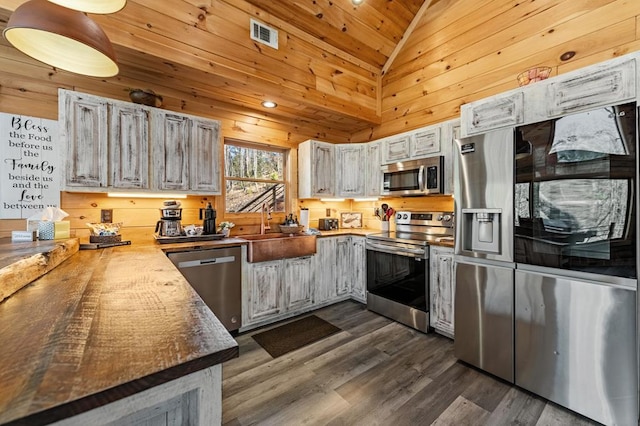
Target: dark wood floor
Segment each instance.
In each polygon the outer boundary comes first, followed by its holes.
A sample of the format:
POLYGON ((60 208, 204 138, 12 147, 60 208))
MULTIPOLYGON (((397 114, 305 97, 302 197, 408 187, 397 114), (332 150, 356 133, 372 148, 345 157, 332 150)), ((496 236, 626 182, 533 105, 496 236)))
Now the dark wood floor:
POLYGON ((240 357, 223 365, 223 425, 394 425, 591 425, 596 424, 571 412, 459 362, 454 358, 452 341, 436 334, 425 335, 366 310, 363 305, 353 302, 344 302, 313 312, 344 330, 318 342, 274 359, 252 339, 251 335, 264 329, 237 336, 240 347, 240 357))

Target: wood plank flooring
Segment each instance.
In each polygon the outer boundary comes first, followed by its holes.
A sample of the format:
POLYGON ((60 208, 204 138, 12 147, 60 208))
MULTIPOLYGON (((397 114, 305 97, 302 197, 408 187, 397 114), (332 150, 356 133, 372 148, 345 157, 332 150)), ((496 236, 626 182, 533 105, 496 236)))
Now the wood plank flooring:
POLYGON ((496 425, 577 426, 598 424, 459 362, 453 356, 453 341, 436 334, 423 334, 367 310, 364 305, 347 301, 313 312, 319 316, 344 330, 320 341, 274 359, 250 337, 262 329, 239 335, 240 357, 223 364, 223 425, 242 425, 496 425))

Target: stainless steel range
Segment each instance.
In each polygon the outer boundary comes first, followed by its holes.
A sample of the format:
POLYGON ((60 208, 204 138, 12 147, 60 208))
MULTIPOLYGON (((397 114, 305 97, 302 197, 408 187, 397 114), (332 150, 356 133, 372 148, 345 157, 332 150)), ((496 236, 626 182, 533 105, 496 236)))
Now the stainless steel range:
POLYGON ((453 240, 454 235, 453 212, 415 212, 401 211, 395 215, 396 231, 368 235, 366 243, 367 255, 367 308, 425 333, 429 331, 429 243, 453 240))

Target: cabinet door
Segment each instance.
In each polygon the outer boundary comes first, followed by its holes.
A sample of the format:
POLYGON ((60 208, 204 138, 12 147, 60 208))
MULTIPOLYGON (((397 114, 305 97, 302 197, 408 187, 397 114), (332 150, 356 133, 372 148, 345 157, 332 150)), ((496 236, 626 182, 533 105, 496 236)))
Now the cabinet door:
POLYGON ((106 187, 108 182, 108 161, 107 140, 108 136, 107 119, 107 112, 108 108, 106 100, 96 97, 61 90, 59 100, 59 119, 61 123, 61 141, 66 148, 65 159, 66 163, 65 172, 64 187, 71 190, 84 188, 95 188, 106 187))
POLYGON ((191 190, 199 192, 203 192, 209 194, 221 194, 220 160, 220 142, 219 138, 220 130, 220 126, 219 122, 211 120, 193 120, 192 129, 192 134, 190 148, 190 166, 191 190))
POLYGON ((382 181, 383 177, 381 169, 382 159, 382 153, 381 142, 372 142, 367 144, 366 153, 366 165, 365 196, 380 196, 382 185, 382 181))
POLYGON ((316 239, 316 253, 313 257, 314 261, 315 291, 314 299, 316 304, 321 304, 329 301, 335 299, 336 295, 336 272, 337 258, 336 249, 337 237, 323 237, 316 239))
POLYGON ((313 281, 312 277, 313 259, 312 255, 307 257, 293 258, 284 260, 285 310, 292 311, 307 307, 313 304, 313 290, 312 285, 313 281))
POLYGON ((351 283, 353 272, 353 267, 351 261, 351 237, 347 236, 344 236, 336 238, 336 260, 337 264, 336 271, 336 295, 339 296, 350 294, 351 290, 351 283))
POLYGON ((148 110, 132 104, 114 103, 109 107, 109 137, 111 173, 111 180, 110 185, 115 188, 130 189, 149 189, 149 165, 150 115, 148 110))
POLYGON ((613 104, 632 99, 636 97, 636 84, 635 59, 613 65, 609 64, 596 67, 590 67, 587 71, 579 72, 568 78, 561 78, 548 85, 548 116, 553 117, 597 106, 613 104))
POLYGON ((278 261, 261 262, 248 264, 248 289, 249 293, 248 298, 248 319, 250 323, 265 319, 280 314, 282 310, 282 271, 283 261, 277 260, 278 261))
POLYGON ((522 123, 524 119, 524 109, 523 105, 524 95, 521 91, 505 96, 497 96, 461 106, 462 132, 464 136, 486 132, 486 131, 503 127, 512 126, 522 123))
POLYGON ((362 303, 366 303, 366 237, 352 236, 352 249, 351 254, 352 276, 352 287, 351 291, 354 298, 362 303))
POLYGON ((331 144, 314 141, 312 147, 312 196, 331 196, 335 195, 335 146, 331 144))
POLYGON ((411 157, 414 158, 424 157, 428 155, 439 153, 441 149, 441 136, 440 127, 434 127, 434 128, 423 130, 415 133, 411 141, 411 157))
POLYGON ((409 159, 410 155, 410 136, 405 136, 387 139, 384 142, 384 157, 385 163, 391 163, 404 160, 409 159))
POLYGON ((453 279, 454 269, 454 256, 453 249, 449 248, 437 247, 432 246, 430 253, 430 325, 439 332, 453 338, 454 332, 454 310, 455 280, 453 279))
POLYGON ((174 114, 162 112, 153 112, 153 118, 153 176, 154 188, 164 190, 176 190, 185 191, 189 189, 189 150, 191 130, 191 120, 186 117, 174 114))
POLYGON ((337 184, 338 188, 337 195, 347 197, 352 197, 363 196, 365 192, 365 174, 362 166, 365 162, 366 148, 365 144, 344 144, 336 146, 337 154, 337 159, 338 175, 337 184))

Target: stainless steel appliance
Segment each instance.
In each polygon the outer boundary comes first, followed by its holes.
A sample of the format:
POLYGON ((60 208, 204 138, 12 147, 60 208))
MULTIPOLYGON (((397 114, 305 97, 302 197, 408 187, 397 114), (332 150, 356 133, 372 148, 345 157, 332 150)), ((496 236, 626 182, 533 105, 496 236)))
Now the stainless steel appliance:
POLYGON ((429 332, 429 242, 441 240, 453 240, 454 229, 453 212, 411 212, 403 211, 395 213, 396 231, 367 235, 366 241, 367 261, 367 308, 423 332, 429 332))
POLYGON ((512 228, 513 204, 513 129, 502 129, 483 135, 475 136, 455 141, 456 154, 455 193, 456 234, 455 251, 456 270, 455 311, 454 315, 455 329, 454 352, 458 358, 506 380, 514 381, 513 301, 514 287, 513 239, 512 228))
POLYGON ((156 224, 155 231, 159 236, 172 237, 181 236, 183 233, 183 229, 181 224, 182 210, 179 202, 171 200, 163 202, 163 208, 159 209, 161 214, 161 219, 156 224))
POLYGON ((229 331, 238 330, 241 326, 241 248, 239 246, 211 249, 201 249, 168 253, 168 258, 172 261, 209 308, 229 331))
POLYGON ((319 220, 318 229, 321 230, 335 230, 339 229, 339 223, 338 219, 332 218, 322 218, 320 219, 319 220))
POLYGON ((518 127, 516 133, 515 192, 515 259, 517 267, 515 279, 515 384, 605 424, 638 424, 637 297, 637 175, 636 104, 628 103, 623 105, 604 107, 538 123, 518 127))
POLYGON ((444 189, 444 156, 433 156, 435 157, 390 164, 382 166, 383 180, 381 196, 416 196, 425 195, 442 194, 444 189))

